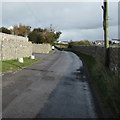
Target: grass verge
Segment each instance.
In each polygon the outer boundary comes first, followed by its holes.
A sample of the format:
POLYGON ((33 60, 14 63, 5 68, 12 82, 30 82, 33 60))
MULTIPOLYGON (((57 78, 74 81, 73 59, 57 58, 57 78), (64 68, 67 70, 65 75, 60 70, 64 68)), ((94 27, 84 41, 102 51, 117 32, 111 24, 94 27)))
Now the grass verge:
POLYGON ((0 65, 2 69, 0 69, 0 72, 4 72, 13 71, 20 69, 24 67, 26 67, 33 64, 34 63, 38 62, 40 59, 32 59, 25 57, 27 58, 22 58, 24 59, 24 63, 17 62, 19 61, 17 60, 12 60, 0 61, 0 65))
POLYGON ((86 64, 89 72, 92 78, 92 81, 93 83, 96 87, 98 91, 101 95, 102 99, 104 105, 110 108, 113 113, 114 116, 116 117, 120 117, 120 90, 119 88, 120 84, 120 80, 118 80, 118 78, 107 68, 97 60, 91 56, 78 52, 74 51, 72 51, 76 54, 81 58, 83 59, 86 64))
POLYGON ((49 53, 50 54, 54 53, 56 51, 54 50, 50 50, 49 53))
POLYGON ((56 44, 54 45, 58 48, 68 48, 68 44, 56 44))

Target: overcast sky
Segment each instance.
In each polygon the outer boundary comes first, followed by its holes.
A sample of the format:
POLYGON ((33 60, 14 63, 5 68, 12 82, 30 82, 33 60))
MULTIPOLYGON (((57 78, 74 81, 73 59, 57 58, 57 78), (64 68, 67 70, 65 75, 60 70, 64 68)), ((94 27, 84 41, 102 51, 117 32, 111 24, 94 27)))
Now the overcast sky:
MULTIPOLYGON (((32 29, 40 27, 43 28, 49 28, 49 27, 51 23, 53 28, 57 31, 61 31, 62 33, 60 40, 71 40, 75 41, 84 40, 102 40, 103 38, 102 17, 102 10, 101 5, 104 3, 100 2, 44 2, 46 3, 40 2, 3 2, 2 5, 2 26, 7 27, 9 27, 21 23, 27 25, 31 25, 32 29)), ((110 39, 114 38, 118 38, 118 3, 116 2, 110 2, 109 5, 109 37, 110 39)))

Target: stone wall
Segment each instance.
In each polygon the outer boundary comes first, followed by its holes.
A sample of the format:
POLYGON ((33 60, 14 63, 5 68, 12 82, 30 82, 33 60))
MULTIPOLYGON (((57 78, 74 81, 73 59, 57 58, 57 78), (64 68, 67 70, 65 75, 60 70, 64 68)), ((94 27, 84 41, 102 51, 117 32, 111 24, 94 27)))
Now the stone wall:
POLYGON ((51 51, 52 49, 50 44, 33 44, 33 48, 32 49, 33 53, 49 53, 50 49, 51 51))
POLYGON ((80 52, 84 53, 88 55, 90 55, 97 58, 103 63, 104 63, 104 59, 105 55, 104 57, 105 53, 104 48, 103 47, 93 46, 73 46, 72 49, 73 49, 80 52))
POLYGON ((28 42, 28 38, 26 37, 12 35, 8 34, 0 33, 0 60, 6 60, 15 59, 23 57, 28 57, 32 55, 32 43, 30 42, 28 42))
POLYGON ((32 43, 31 42, 27 42, 15 41, 7 40, 9 41, 0 41, 1 48, 0 52, 1 58, 1 60, 6 60, 15 59, 23 57, 28 57, 32 55, 32 43))
POLYGON ((23 57, 28 57, 32 55, 32 53, 49 53, 49 52, 51 49, 51 45, 49 44, 33 44, 30 42, 28 42, 28 38, 24 37, 11 35, 2 33, 0 33, 0 60, 6 60, 15 59, 23 57))
POLYGON ((17 41, 15 40, 23 42, 28 42, 28 38, 26 37, 25 37, 14 35, 2 33, 0 33, 0 38, 2 38, 2 40, 8 40, 17 41))
POLYGON ((111 71, 115 72, 117 76, 119 76, 120 79, 120 48, 110 48, 109 52, 110 50, 110 63, 109 68, 110 66, 111 71))
MULTIPOLYGON (((101 63, 105 64, 105 51, 104 47, 94 46, 72 46, 72 49, 76 51, 78 51, 85 54, 90 55, 94 57, 100 61, 101 61, 101 63)), ((119 73, 120 75, 120 48, 118 47, 111 48, 113 47, 109 48, 109 66, 110 70, 114 72, 116 75, 120 77, 119 73)))

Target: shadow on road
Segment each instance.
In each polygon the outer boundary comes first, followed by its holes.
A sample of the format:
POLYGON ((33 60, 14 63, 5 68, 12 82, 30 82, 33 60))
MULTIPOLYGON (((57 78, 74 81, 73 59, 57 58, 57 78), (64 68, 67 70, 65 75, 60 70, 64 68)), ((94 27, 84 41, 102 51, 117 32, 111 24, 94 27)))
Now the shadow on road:
POLYGON ((43 70, 31 68, 24 68, 24 70, 29 70, 34 71, 47 72, 53 72, 55 71, 43 70))

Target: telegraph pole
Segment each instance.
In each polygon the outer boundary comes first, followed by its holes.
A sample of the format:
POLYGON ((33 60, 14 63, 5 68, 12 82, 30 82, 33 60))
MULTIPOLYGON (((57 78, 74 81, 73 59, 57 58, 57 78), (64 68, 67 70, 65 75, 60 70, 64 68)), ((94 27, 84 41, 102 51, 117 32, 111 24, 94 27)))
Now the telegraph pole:
POLYGON ((52 31, 52 24, 50 24, 50 31, 52 31))
POLYGON ((104 0, 103 14, 103 18, 104 20, 103 24, 104 32, 104 38, 105 48, 109 48, 109 44, 108 31, 108 0, 104 0))
POLYGON ((108 0, 104 0, 104 6, 102 6, 103 10, 103 22, 104 36, 104 41, 105 55, 105 66, 108 67, 109 67, 109 44, 108 31, 108 0))

